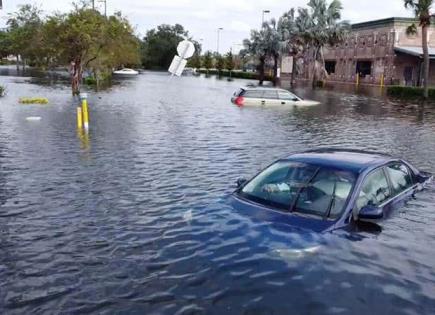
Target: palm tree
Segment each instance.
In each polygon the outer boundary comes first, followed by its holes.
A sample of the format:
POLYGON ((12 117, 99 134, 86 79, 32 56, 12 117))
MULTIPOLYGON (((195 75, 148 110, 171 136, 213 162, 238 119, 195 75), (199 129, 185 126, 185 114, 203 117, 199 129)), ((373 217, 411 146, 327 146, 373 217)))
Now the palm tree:
POLYGON ((298 15, 296 22, 301 32, 300 35, 311 51, 313 63, 312 76, 312 83, 314 87, 317 81, 327 76, 323 52, 323 47, 328 44, 334 45, 343 41, 350 28, 350 24, 346 21, 340 21, 342 6, 340 0, 334 0, 328 5, 326 0, 310 0, 308 4, 309 9, 303 8, 298 10, 298 15))
POLYGON ((265 43, 266 51, 267 56, 272 57, 274 61, 273 83, 275 87, 278 83, 278 67, 280 54, 283 49, 283 42, 280 30, 278 30, 278 24, 275 19, 271 19, 269 22, 265 22, 263 25, 265 43))
POLYGON ((280 32, 280 36, 283 42, 282 43, 283 52, 288 54, 293 57, 293 65, 291 81, 291 85, 293 85, 295 80, 296 68, 297 60, 301 57, 304 50, 304 41, 301 36, 302 32, 302 25, 298 25, 297 20, 295 16, 295 11, 292 7, 288 12, 284 13, 282 17, 280 17, 278 24, 278 31, 280 32))
MULTIPOLYGON (((430 12, 433 0, 404 0, 405 8, 413 10, 416 18, 419 20, 419 25, 422 29, 422 46, 424 59, 423 62, 423 72, 424 78, 423 82, 424 90, 424 98, 427 99, 428 97, 429 70, 430 65, 429 61, 428 42, 428 28, 431 23, 431 18, 432 16, 430 12)), ((407 32, 408 34, 417 33, 417 28, 414 23, 408 27, 407 32)))
POLYGON ((251 30, 250 39, 246 39, 243 41, 244 49, 240 54, 246 56, 246 55, 255 56, 259 58, 258 73, 259 71, 259 85, 263 84, 265 76, 265 64, 268 50, 267 49, 267 43, 265 39, 265 34, 264 30, 256 31, 258 30, 251 30))

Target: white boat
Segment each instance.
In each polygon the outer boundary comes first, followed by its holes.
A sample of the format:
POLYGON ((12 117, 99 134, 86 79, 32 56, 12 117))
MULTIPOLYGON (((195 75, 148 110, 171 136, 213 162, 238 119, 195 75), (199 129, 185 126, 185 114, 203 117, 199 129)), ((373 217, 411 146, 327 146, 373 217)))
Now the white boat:
POLYGON ((118 70, 113 72, 113 74, 117 75, 134 76, 139 74, 139 72, 135 70, 127 68, 123 68, 125 69, 118 70))

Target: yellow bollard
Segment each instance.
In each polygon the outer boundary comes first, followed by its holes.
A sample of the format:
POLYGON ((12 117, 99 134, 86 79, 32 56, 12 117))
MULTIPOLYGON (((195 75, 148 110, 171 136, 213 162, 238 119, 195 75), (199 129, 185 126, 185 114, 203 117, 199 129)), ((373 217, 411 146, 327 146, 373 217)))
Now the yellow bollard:
POLYGON ((359 86, 359 75, 357 72, 356 79, 356 86, 359 86))
POLYGON ((381 83, 380 84, 382 89, 384 86, 384 74, 381 74, 381 82, 380 80, 381 83))
POLYGON ((81 107, 77 107, 77 128, 80 129, 83 127, 82 112, 82 111, 81 107))
POLYGON ((85 131, 88 131, 89 127, 89 117, 88 110, 87 95, 88 94, 84 93, 80 96, 82 100, 82 101, 83 123, 85 131))

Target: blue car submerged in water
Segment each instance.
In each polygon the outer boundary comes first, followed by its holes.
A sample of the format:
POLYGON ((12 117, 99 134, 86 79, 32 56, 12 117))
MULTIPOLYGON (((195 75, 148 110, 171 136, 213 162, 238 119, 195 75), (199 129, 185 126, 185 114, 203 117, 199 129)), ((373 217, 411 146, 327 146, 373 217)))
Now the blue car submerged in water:
POLYGON ((231 197, 230 202, 233 207, 253 217, 315 232, 328 232, 337 229, 350 228, 353 223, 360 221, 375 221, 387 218, 394 209, 400 206, 417 192, 423 189, 432 179, 432 175, 419 170, 406 161, 383 154, 354 150, 328 149, 320 149, 291 155, 286 158, 278 160, 248 181, 242 179, 238 180, 238 187, 231 197))

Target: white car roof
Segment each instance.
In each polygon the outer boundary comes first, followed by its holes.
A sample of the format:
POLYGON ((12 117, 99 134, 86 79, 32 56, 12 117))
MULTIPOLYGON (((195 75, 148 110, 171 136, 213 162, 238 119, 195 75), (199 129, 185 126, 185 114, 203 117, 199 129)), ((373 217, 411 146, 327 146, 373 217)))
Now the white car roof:
POLYGON ((268 90, 272 90, 284 92, 290 92, 287 90, 279 88, 267 87, 253 87, 245 86, 240 88, 246 91, 261 90, 261 91, 268 90))

